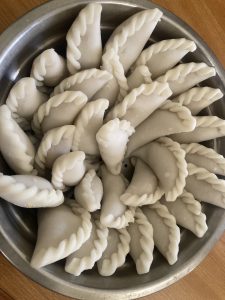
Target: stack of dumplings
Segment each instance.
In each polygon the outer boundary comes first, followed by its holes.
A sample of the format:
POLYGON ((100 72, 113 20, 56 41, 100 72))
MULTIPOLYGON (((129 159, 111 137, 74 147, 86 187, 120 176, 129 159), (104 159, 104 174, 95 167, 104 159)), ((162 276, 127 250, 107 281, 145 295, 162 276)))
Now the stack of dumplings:
POLYGON ((5 104, 0 107, 0 152, 15 175, 0 174, 0 197, 17 206, 28 208, 38 208, 38 228, 37 241, 31 261, 32 268, 40 268, 65 258, 65 271, 77 276, 96 265, 100 276, 110 276, 125 263, 128 254, 133 260, 138 274, 149 273, 153 259, 153 251, 156 247, 170 265, 177 262, 181 237, 180 227, 187 229, 200 239, 207 231, 206 215, 202 212, 202 201, 225 209, 225 181, 216 176, 225 176, 225 158, 214 150, 199 143, 225 136, 225 121, 216 116, 198 115, 204 108, 224 97, 220 89, 198 85, 203 81, 216 75, 215 68, 202 62, 180 63, 184 56, 196 50, 195 42, 183 38, 163 40, 146 46, 163 13, 158 9, 143 10, 130 17, 115 29, 103 48, 101 38, 101 19, 102 5, 92 2, 82 9, 66 35, 67 46, 65 58, 52 49, 47 49, 34 59, 30 75, 17 81, 10 91, 5 104), (127 176, 126 166, 133 171, 127 176))

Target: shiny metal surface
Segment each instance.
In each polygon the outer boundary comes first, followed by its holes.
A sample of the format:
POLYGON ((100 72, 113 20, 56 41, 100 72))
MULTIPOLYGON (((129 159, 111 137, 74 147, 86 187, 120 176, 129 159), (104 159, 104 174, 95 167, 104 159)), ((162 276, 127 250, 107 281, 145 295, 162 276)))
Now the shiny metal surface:
MULTIPOLYGON (((129 257, 125 265, 117 271, 115 275, 105 278, 98 275, 96 269, 85 272, 80 277, 75 277, 64 272, 63 267, 65 262, 61 261, 40 270, 31 269, 29 262, 34 246, 36 234, 36 215, 35 211, 15 207, 0 199, 0 218, 1 222, 0 243, 2 252, 15 266, 32 279, 48 288, 68 296, 84 299, 134 299, 157 291, 173 283, 188 273, 201 262, 222 234, 225 227, 225 214, 224 210, 206 204, 204 208, 209 229, 203 238, 199 239, 186 230, 182 230, 179 259, 175 265, 169 266, 160 254, 155 250, 155 258, 150 273, 143 275, 137 275, 133 263, 129 257)), ((45 4, 30 12, 15 23, 0 36, 0 99, 3 104, 12 84, 20 78, 29 74, 33 58, 46 47, 54 47, 61 53, 65 54, 65 34, 77 13, 89 1, 55 0, 45 4)), ((196 52, 187 56, 184 61, 202 61, 215 66, 218 74, 215 78, 208 80, 207 84, 213 87, 219 87, 225 95, 225 76, 224 71, 211 51, 191 29, 179 19, 164 9, 162 9, 164 13, 163 19, 157 27, 152 36, 153 40, 159 40, 167 38, 186 37, 195 41, 198 47, 196 52)), ((131 15, 143 8, 153 8, 157 6, 146 1, 98 1, 103 3, 103 16, 102 20, 103 40, 105 41, 114 27, 131 15)), ((216 114, 225 119, 225 108, 224 101, 218 101, 208 109, 208 113, 216 114)), ((225 139, 218 139, 218 141, 210 143, 221 153, 225 154, 225 139)), ((0 170, 9 175, 10 171, 0 156, 0 170)))

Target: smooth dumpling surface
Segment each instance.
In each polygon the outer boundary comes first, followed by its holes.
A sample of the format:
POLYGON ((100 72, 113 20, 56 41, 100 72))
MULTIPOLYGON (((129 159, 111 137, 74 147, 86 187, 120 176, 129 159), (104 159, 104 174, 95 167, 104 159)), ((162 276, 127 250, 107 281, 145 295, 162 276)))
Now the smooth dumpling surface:
POLYGON ((174 96, 178 95, 186 91, 194 86, 199 83, 211 77, 216 75, 216 73, 214 67, 209 67, 207 64, 203 63, 198 63, 190 62, 192 63, 180 64, 172 69, 167 71, 165 74, 161 76, 156 79, 157 81, 165 83, 167 82, 174 96))
POLYGON ((6 104, 5 105, 0 106, 0 150, 4 158, 9 166, 18 174, 28 174, 34 172, 34 162, 35 150, 33 145, 29 138, 26 134, 12 117, 11 112, 6 104))
POLYGON ((129 252, 130 248, 129 243, 130 245, 130 236, 128 232, 125 228, 117 230, 115 229, 110 228, 109 231, 107 241, 107 246, 101 258, 97 263, 98 271, 102 276, 110 276, 114 274, 117 269, 118 268, 124 264, 126 257, 129 252))
POLYGON ((155 204, 143 207, 143 211, 153 228, 153 237, 154 243, 160 252, 167 260, 170 265, 172 265, 177 261, 178 257, 180 238, 180 232, 179 228, 176 224, 176 221, 173 215, 169 213, 167 207, 157 202, 155 204))
POLYGON ((31 261, 31 266, 35 268, 40 268, 49 264, 53 263, 66 257, 81 247, 90 236, 92 227, 91 218, 90 213, 74 204, 72 207, 66 205, 62 205, 55 208, 42 209, 38 211, 38 232, 37 241, 31 261), (63 221, 63 227, 62 224, 62 219, 63 221))
POLYGON ((152 226, 145 215, 140 208, 137 208, 135 214, 135 222, 129 225, 127 229, 129 233, 131 238, 130 245, 130 254, 135 263, 137 272, 139 274, 144 274, 149 272, 153 259, 153 251, 154 247, 153 234, 153 230, 152 226))
POLYGON ((53 49, 47 49, 34 59, 31 71, 31 77, 35 79, 36 81, 36 85, 40 86, 44 85, 53 87, 54 86, 55 86, 67 76, 68 76, 68 72, 66 64, 66 60, 53 49))
POLYGON ((60 126, 73 124, 75 118, 87 102, 88 100, 87 96, 81 92, 75 91, 67 91, 56 95, 52 97, 46 102, 39 107, 38 111, 34 114, 32 123, 32 127, 34 131, 38 134, 60 126))
POLYGON ((126 205, 134 206, 134 207, 143 205, 152 204, 159 200, 162 196, 164 192, 159 186, 158 180, 148 165, 140 159, 136 159, 132 158, 133 162, 134 162, 135 168, 132 179, 124 193, 121 195, 120 200, 126 205))
POLYGON ((196 122, 195 118, 193 117, 188 109, 177 103, 175 103, 167 99, 163 104, 135 129, 135 133, 130 137, 127 147, 127 151, 126 156, 128 156, 136 149, 160 137, 168 135, 172 133, 192 131, 195 128, 196 122))
POLYGON ((119 59, 119 57, 116 53, 114 49, 109 49, 109 50, 105 52, 102 58, 102 69, 107 71, 112 74, 112 79, 107 82, 94 96, 93 99, 105 98, 109 100, 109 106, 112 107, 118 99, 120 100, 124 98, 127 93, 129 88, 128 86, 127 79, 125 75, 123 67, 119 59))
POLYGON ((103 253, 107 246, 108 229, 102 225, 99 221, 92 221, 92 230, 89 238, 80 248, 70 255, 66 259, 65 271, 74 275, 78 276, 85 270, 92 269, 96 261, 100 259, 103 253))
POLYGON ((163 137, 136 150, 133 154, 133 156, 139 157, 147 163, 153 171, 157 177, 159 181, 159 185, 165 192, 165 197, 167 201, 175 201, 177 197, 182 193, 185 185, 185 179, 188 173, 187 170, 187 164, 185 160, 185 151, 181 149, 179 144, 166 137, 163 137))
POLYGON ((43 171, 47 168, 51 168, 55 160, 60 156, 71 151, 72 145, 74 135, 75 127, 74 125, 66 125, 64 126, 49 130, 43 137, 36 154, 35 158, 35 162, 40 172, 43 171))
POLYGON ((199 167, 201 167, 207 169, 208 171, 216 174, 225 176, 225 159, 223 155, 219 154, 214 150, 197 143, 193 143, 189 144, 181 144, 182 150, 183 148, 186 153, 186 154, 185 158, 188 163, 191 163, 199 167))
POLYGON ((103 192, 104 190, 102 204, 101 208, 100 221, 104 226, 112 228, 116 228, 118 229, 123 228, 127 226, 129 222, 133 222, 134 218, 134 208, 130 208, 125 205, 121 202, 120 197, 124 192, 126 190, 127 184, 124 177, 121 175, 113 175, 109 172, 105 166, 101 166, 101 174, 103 186, 103 192))
POLYGON ((152 82, 151 78, 151 74, 149 71, 148 67, 144 65, 138 65, 131 73, 127 79, 128 86, 130 91, 138 87, 142 84, 148 84, 152 82))
POLYGON ((81 151, 75 151, 73 152, 67 153, 60 156, 56 159, 53 165, 52 170, 52 183, 55 188, 63 190, 67 186, 74 186, 80 182, 84 175, 86 170, 85 163, 85 153, 81 151))
POLYGON ((118 118, 129 121, 133 127, 137 126, 142 122, 154 111, 171 95, 171 91, 167 83, 163 83, 153 82, 149 84, 144 84, 137 88, 132 90, 130 93, 107 114, 106 119, 107 120, 118 118))
POLYGON ((76 128, 74 136, 72 150, 79 150, 83 151, 87 154, 92 155, 99 155, 99 150, 98 145, 96 139, 96 134, 100 128, 103 124, 103 119, 105 111, 108 107, 109 103, 107 99, 97 99, 99 100, 92 101, 86 104, 86 105, 81 112, 77 118, 74 124, 75 124, 76 128))
POLYGON ((188 165, 188 175, 186 179, 186 185, 185 189, 189 192, 193 194, 193 195, 197 200, 209 203, 220 207, 225 208, 225 180, 219 179, 215 174, 211 173, 205 169, 204 168, 200 168, 190 163, 188 165))
POLYGON ((223 97, 223 95, 220 89, 216 89, 209 87, 195 87, 183 93, 177 97, 172 99, 174 102, 178 102, 183 105, 190 109, 192 115, 196 115, 202 110, 223 97))
POLYGON ((96 174, 95 170, 91 169, 85 175, 79 184, 75 187, 74 194, 76 200, 80 205, 86 209, 91 212, 95 211, 101 208, 101 202, 103 195, 103 187, 101 179, 96 174))
POLYGON ((71 74, 77 73, 76 72, 81 69, 98 68, 100 64, 102 53, 101 28, 100 29, 101 15, 102 7, 100 3, 90 3, 83 8, 79 13, 69 30, 66 37, 67 43, 67 65, 71 74))
POLYGON ((184 133, 186 132, 169 135, 171 138, 176 141, 180 143, 197 143, 213 139, 220 137, 225 136, 225 120, 219 118, 215 116, 198 116, 200 117, 195 117, 196 121, 196 126, 194 130, 190 132, 184 133))
POLYGON ((91 99, 94 95, 99 90, 111 79, 112 79, 112 75, 108 72, 105 70, 100 70, 93 68, 92 69, 84 70, 77 73, 76 74, 66 78, 57 86, 54 88, 53 95, 55 95, 63 92, 67 90, 74 91, 80 91, 84 93, 88 98, 89 99, 91 99))
POLYGON ((30 208, 48 207, 52 207, 60 205, 64 201, 64 197, 62 192, 58 190, 54 190, 54 189, 50 182, 45 179, 44 178, 32 175, 18 175, 8 176, 0 173, 0 197, 13 204, 21 207, 30 208))
POLYGON ((168 202, 163 199, 160 202, 167 207, 170 213, 175 217, 177 224, 189 230, 195 234, 199 238, 203 237, 206 232, 208 228, 206 222, 206 216, 202 211, 201 205, 200 202, 194 199, 193 195, 184 190, 182 194, 173 202, 168 202))
POLYGON ((136 66, 141 65, 146 65, 151 73, 153 78, 155 78, 163 74, 167 71, 174 67, 188 52, 192 52, 196 50, 196 46, 194 42, 181 37, 180 39, 171 39, 165 40, 155 43, 146 49, 143 50, 141 54, 137 60, 135 64, 136 66))
POLYGON ((133 15, 118 26, 114 31, 107 42, 105 46, 105 51, 112 48, 116 51, 118 55, 126 73, 137 58, 140 54, 145 45, 154 29, 162 16, 162 12, 156 8, 154 9, 144 10, 133 15))
POLYGON ((108 122, 102 126, 96 134, 96 138, 101 156, 108 169, 112 174, 116 175, 120 173, 124 156, 126 151, 127 145, 130 135, 134 132, 134 128, 130 124, 130 122, 116 118, 108 122))
POLYGON ((25 129, 29 129, 30 125, 29 123, 33 116, 33 115, 37 110, 39 106, 47 100, 47 96, 39 91, 36 86, 34 78, 26 77, 21 79, 12 87, 6 100, 6 103, 12 113, 13 118, 21 127, 25 129))

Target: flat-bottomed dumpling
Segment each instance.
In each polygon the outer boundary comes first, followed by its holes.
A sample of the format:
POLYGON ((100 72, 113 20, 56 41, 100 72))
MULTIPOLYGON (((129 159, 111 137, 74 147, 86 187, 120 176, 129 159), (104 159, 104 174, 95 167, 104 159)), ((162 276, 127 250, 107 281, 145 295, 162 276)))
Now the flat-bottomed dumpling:
POLYGON ((29 138, 26 134, 12 117, 11 112, 6 104, 5 105, 0 106, 0 150, 4 158, 10 167, 18 174, 28 174, 34 172, 34 163, 35 149, 32 143, 29 138))
POLYGON ((164 84, 156 82, 153 82, 149 84, 143 84, 139 87, 134 89, 119 103, 107 114, 106 119, 108 121, 111 119, 118 118, 129 121, 133 127, 137 126, 142 122, 154 111, 171 95, 171 91, 168 84, 164 84))
POLYGON ((64 126, 49 130, 44 136, 40 144, 35 157, 35 162, 39 172, 43 172, 46 168, 51 168, 55 160, 60 156, 71 151, 72 145, 74 135, 75 127, 74 125, 66 125, 64 126))
POLYGON ((165 197, 167 201, 175 201, 178 195, 182 194, 185 184, 185 179, 188 174, 187 169, 187 165, 185 159, 185 151, 181 149, 179 144, 166 137, 163 137, 140 148, 133 152, 133 156, 139 157, 147 163, 153 171, 157 177, 159 181, 159 185, 165 192, 165 197))
POLYGON ((177 224, 189 230, 195 234, 199 238, 203 237, 206 232, 208 228, 206 222, 206 216, 202 211, 201 205, 200 202, 194 199, 193 195, 184 190, 182 194, 173 202, 169 202, 165 201, 165 199, 160 200, 161 203, 166 206, 171 214, 175 217, 177 224))
POLYGON ((185 158, 187 162, 206 169, 210 172, 220 175, 225 176, 225 159, 222 155, 218 153, 213 149, 209 148, 197 143, 192 143, 190 144, 182 144, 181 147, 185 150, 186 154, 185 158))
POLYGON ((186 132, 174 134, 170 135, 171 138, 176 141, 180 143, 197 143, 225 136, 225 120, 219 118, 215 116, 198 116, 200 117, 195 117, 196 121, 196 126, 194 130, 190 132, 186 132))
POLYGON ((91 218, 90 213, 84 209, 73 204, 71 206, 62 204, 56 208, 40 209, 38 212, 38 235, 36 244, 31 261, 31 266, 35 268, 40 268, 49 264, 53 263, 66 257, 81 247, 90 236, 92 227, 91 218), (62 219, 63 221, 63 227, 62 224, 62 219))
POLYGON ((65 271, 74 275, 79 276, 84 270, 92 269, 96 261, 100 259, 103 253, 107 246, 108 229, 101 224, 98 220, 92 220, 92 230, 89 238, 80 248, 70 255, 66 259, 65 271))
POLYGON ((116 28, 110 37, 105 46, 105 51, 111 48, 115 50, 118 55, 126 73, 137 58, 140 54, 145 45, 154 29, 162 17, 162 13, 159 9, 155 8, 155 9, 144 10, 135 14, 126 20, 116 28))
POLYGON ((121 202, 120 197, 126 189, 127 183, 123 175, 113 175, 109 172, 105 166, 101 166, 101 174, 103 186, 103 192, 104 190, 102 204, 101 208, 100 221, 103 225, 107 227, 120 229, 126 227, 128 223, 133 222, 134 218, 134 214, 135 208, 128 207, 121 202))
POLYGON ((96 134, 96 138, 101 156, 108 169, 112 174, 116 175, 120 173, 123 159, 125 154, 128 141, 130 136, 134 132, 134 128, 130 124, 130 122, 116 118, 108 122, 102 126, 96 134))
POLYGON ((66 78, 58 85, 54 88, 53 95, 55 95, 63 92, 67 90, 72 91, 80 91, 84 93, 88 98, 90 100, 96 93, 99 90, 111 79, 112 79, 112 75, 108 72, 105 70, 100 70, 93 68, 92 69, 84 70, 77 73, 76 74, 66 78))
POLYGON ((137 208, 135 214, 135 222, 129 225, 127 229, 129 233, 131 238, 130 245, 130 254, 135 263, 137 272, 139 274, 144 274, 149 272, 153 259, 153 251, 154 247, 153 234, 153 230, 152 226, 145 215, 140 208, 137 208))
POLYGON ((189 192, 193 194, 193 195, 197 200, 209 203, 220 207, 225 208, 225 180, 219 179, 215 174, 211 173, 205 169, 204 168, 200 168, 190 163, 188 165, 188 175, 186 179, 186 185, 185 189, 189 192))
POLYGON ((84 151, 86 154, 93 155, 99 155, 99 150, 98 145, 96 139, 96 134, 102 125, 103 123, 103 119, 105 111, 108 108, 109 102, 107 99, 97 99, 99 100, 92 101, 86 104, 86 105, 78 116, 74 123, 76 128, 73 141, 73 145, 72 147, 73 151, 78 150, 84 151))
POLYGON ((79 184, 75 187, 74 194, 76 200, 79 204, 90 212, 96 211, 97 210, 101 208, 101 202, 103 195, 103 187, 101 179, 98 177, 94 169, 90 169, 85 175, 79 184))
POLYGON ((196 115, 202 110, 223 97, 223 95, 220 89, 216 89, 209 87, 195 87, 181 94, 177 97, 172 99, 174 102, 178 102, 183 105, 190 109, 192 115, 196 115))
POLYGON ((140 159, 132 158, 132 161, 135 166, 135 168, 132 179, 124 193, 121 195, 120 200, 126 205, 134 206, 135 207, 154 203, 160 199, 164 193, 164 192, 159 186, 158 180, 148 165, 140 159))
POLYGON ((68 153, 67 153, 60 156, 55 160, 52 169, 52 183, 55 188, 63 190, 68 186, 74 186, 80 182, 84 175, 86 170, 85 161, 85 153, 81 151, 76 151, 68 153))
POLYGON ((67 91, 56 95, 52 97, 46 102, 39 107, 38 111, 34 114, 32 122, 32 128, 39 136, 43 130, 45 132, 51 129, 65 125, 69 125, 73 123, 76 117, 87 102, 88 100, 87 96, 81 92, 75 91, 67 91))
POLYGON ((167 260, 170 265, 172 265, 177 261, 178 257, 180 238, 180 232, 179 228, 176 224, 176 221, 173 215, 169 213, 167 207, 157 202, 155 204, 143 207, 143 211, 153 228, 153 237, 154 243, 160 252, 167 260))
POLYGON ((109 106, 112 107, 115 103, 117 100, 121 100, 125 97, 128 92, 129 87, 128 86, 127 79, 125 75, 123 67, 121 63, 117 54, 114 49, 109 49, 109 50, 105 52, 102 58, 102 65, 101 69, 105 70, 112 74, 112 78, 94 95, 93 99, 105 98, 109 100, 109 106))
POLYGON ((146 65, 151 73, 153 78, 155 78, 163 74, 167 71, 174 67, 188 52, 192 52, 196 50, 196 46, 194 42, 181 37, 180 39, 171 39, 165 40, 155 43, 146 49, 144 49, 139 57, 135 63, 136 66, 141 65, 146 65))
POLYGON ((102 7, 100 3, 90 3, 83 8, 79 13, 69 30, 66 37, 67 43, 67 65, 71 74, 77 73, 76 72, 81 69, 98 68, 100 64, 102 53, 101 28, 100 29, 101 15, 102 7))
POLYGON ((47 100, 47 96, 39 91, 36 86, 34 78, 26 77, 19 80, 12 88, 6 100, 6 103, 12 113, 12 116, 19 125, 24 129, 30 129, 30 122, 34 114, 37 110, 39 106, 47 100))
POLYGON ((207 64, 203 63, 198 63, 190 62, 192 63, 180 64, 172 69, 167 71, 164 75, 161 76, 156 79, 157 81, 165 83, 167 82, 174 96, 178 95, 186 91, 194 86, 199 83, 211 77, 216 75, 216 73, 214 67, 209 67, 207 64))
POLYGON ((54 190, 54 189, 50 182, 43 178, 37 176, 31 175, 18 175, 8 176, 0 173, 0 197, 13 204, 22 207, 29 208, 50 207, 54 207, 59 205, 63 203, 64 199, 63 193, 58 190, 54 190))
POLYGON ((195 128, 196 122, 195 118, 193 117, 188 109, 177 103, 175 103, 167 99, 163 104, 135 129, 135 133, 130 137, 127 147, 127 151, 126 156, 128 156, 136 149, 160 137, 168 135, 172 133, 183 132, 187 132, 191 131, 195 128))
POLYGON ((130 91, 138 87, 142 84, 148 84, 152 82, 151 78, 151 74, 149 71, 148 67, 144 65, 139 65, 133 70, 127 79, 128 86, 130 91))
POLYGON ((128 232, 125 228, 117 230, 115 229, 110 228, 109 231, 107 241, 107 246, 101 258, 97 263, 98 271, 102 276, 110 276, 114 274, 117 269, 118 268, 124 264, 126 257, 129 252, 130 248, 129 244, 130 242, 130 236, 128 232))
POLYGON ((35 79, 37 84, 35 85, 40 86, 44 85, 52 87, 56 86, 60 82, 66 77, 68 76, 68 72, 66 64, 66 60, 53 49, 47 49, 34 59, 31 71, 31 77, 35 79))

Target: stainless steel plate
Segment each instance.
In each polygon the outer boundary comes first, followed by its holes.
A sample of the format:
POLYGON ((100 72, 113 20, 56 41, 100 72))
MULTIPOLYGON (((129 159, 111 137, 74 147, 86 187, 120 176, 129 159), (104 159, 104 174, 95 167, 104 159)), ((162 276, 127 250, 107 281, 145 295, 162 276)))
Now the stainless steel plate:
MULTIPOLYGON (((225 211, 207 204, 204 208, 206 213, 209 230, 203 238, 199 239, 186 230, 182 230, 182 237, 178 262, 174 266, 169 266, 159 253, 155 251, 155 258, 150 273, 141 276, 136 274, 134 263, 128 258, 126 264, 116 272, 113 276, 106 278, 99 276, 96 269, 85 272, 80 277, 75 277, 64 272, 64 262, 62 261, 39 270, 32 269, 29 264, 34 246, 36 234, 36 214, 34 210, 22 209, 11 205, 1 199, 0 213, 1 229, 0 243, 2 252, 17 268, 34 280, 48 288, 68 296, 85 299, 131 299, 143 296, 157 291, 173 283, 188 273, 202 261, 222 234, 225 226, 225 211)), ((47 3, 28 13, 15 23, 0 36, 0 98, 3 103, 11 87, 15 81, 24 76, 28 76, 33 59, 45 48, 54 47, 61 53, 65 53, 65 34, 78 12, 89 1, 56 0, 47 3)), ((213 87, 219 87, 225 95, 225 76, 224 71, 213 54, 201 39, 182 21, 164 9, 159 8, 165 13, 162 20, 153 34, 152 39, 157 40, 172 38, 184 37, 194 40, 199 48, 196 52, 187 56, 184 61, 202 61, 215 66, 218 74, 215 78, 208 80, 207 84, 213 87)), ((128 17, 141 9, 158 7, 146 1, 98 1, 103 3, 102 33, 104 42, 107 39, 112 29, 128 17)), ((208 112, 225 118, 225 112, 224 101, 219 101, 207 110, 208 112)), ((225 154, 225 139, 219 139, 211 144, 221 153, 225 154)), ((0 170, 7 174, 11 173, 4 161, 0 157, 0 170)))

